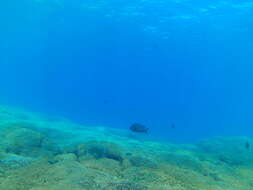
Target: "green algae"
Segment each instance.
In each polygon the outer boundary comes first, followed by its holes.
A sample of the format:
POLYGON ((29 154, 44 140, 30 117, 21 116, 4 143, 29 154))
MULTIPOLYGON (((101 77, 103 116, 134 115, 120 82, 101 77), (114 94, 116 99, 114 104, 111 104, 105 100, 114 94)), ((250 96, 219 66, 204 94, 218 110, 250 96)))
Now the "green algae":
POLYGON ((87 127, 75 124, 65 119, 58 118, 54 119, 17 109, 6 107, 0 107, 0 190, 123 190, 239 190, 253 190, 252 180, 253 176, 253 150, 244 148, 245 142, 253 143, 252 139, 244 137, 219 137, 205 140, 193 145, 181 145, 148 141, 141 141, 128 137, 127 132, 103 127, 87 127))

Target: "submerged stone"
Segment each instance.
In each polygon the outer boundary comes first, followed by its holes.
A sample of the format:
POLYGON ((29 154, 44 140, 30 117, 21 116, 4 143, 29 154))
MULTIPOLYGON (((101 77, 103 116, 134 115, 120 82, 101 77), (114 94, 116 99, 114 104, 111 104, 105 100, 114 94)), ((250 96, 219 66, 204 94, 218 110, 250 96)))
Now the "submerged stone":
POLYGON ((96 159, 106 158, 115 160, 121 162, 123 161, 122 152, 121 154, 120 148, 119 146, 113 143, 101 141, 91 141, 83 144, 79 144, 74 152, 78 157, 87 156, 91 155, 92 156, 96 159))
POLYGON ((105 190, 147 190, 147 187, 146 187, 142 185, 132 183, 128 182, 124 182, 126 183, 111 183, 102 189, 105 190))
POLYGON ((25 167, 30 165, 34 160, 34 159, 27 157, 25 157, 13 154, 4 154, 0 159, 0 166, 10 169, 15 169, 25 167))
POLYGON ((66 153, 68 154, 60 154, 56 156, 52 159, 51 158, 48 162, 51 164, 53 164, 59 162, 72 162, 77 161, 77 156, 75 154, 71 153, 66 153))
POLYGON ((238 165, 253 166, 253 150, 252 150, 245 148, 245 143, 253 143, 253 141, 250 139, 243 137, 216 137, 218 138, 208 139, 210 140, 201 141, 198 145, 199 149, 201 153, 207 156, 212 157, 216 160, 229 165, 238 165))
POLYGON ((51 143, 49 139, 44 135, 36 131, 30 129, 22 128, 17 128, 19 129, 9 130, 4 139, 3 142, 2 148, 8 153, 12 153, 25 156, 33 156, 31 157, 51 155, 55 153, 56 153, 57 149, 56 145, 53 143, 51 143))
POLYGON ((143 167, 152 168, 156 168, 157 166, 157 164, 156 164, 152 161, 146 158, 139 156, 131 156, 129 159, 130 163, 135 167, 143 167))

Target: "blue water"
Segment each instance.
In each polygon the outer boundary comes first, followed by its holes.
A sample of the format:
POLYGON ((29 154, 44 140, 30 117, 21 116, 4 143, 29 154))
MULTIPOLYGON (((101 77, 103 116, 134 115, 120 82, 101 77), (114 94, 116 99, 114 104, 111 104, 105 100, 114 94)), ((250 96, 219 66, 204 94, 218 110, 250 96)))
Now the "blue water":
POLYGON ((252 1, 228 0, 223 1, 149 0, 102 0, 98 1, 84 0, 40 0, 2 1, 0 11, 0 103, 23 107, 35 111, 64 116, 82 124, 94 126, 99 125, 127 129, 132 122, 139 122, 149 126, 151 135, 158 136, 173 141, 190 141, 212 136, 235 135, 253 136, 253 121, 252 116, 253 98, 253 65, 253 5, 252 1))

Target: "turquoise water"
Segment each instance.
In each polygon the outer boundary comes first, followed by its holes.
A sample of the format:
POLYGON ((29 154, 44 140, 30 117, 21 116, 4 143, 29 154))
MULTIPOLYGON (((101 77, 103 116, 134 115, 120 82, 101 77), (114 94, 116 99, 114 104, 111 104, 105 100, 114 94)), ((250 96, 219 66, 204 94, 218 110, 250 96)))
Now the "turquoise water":
POLYGON ((166 0, 95 0, 40 0, 6 1, 0 0, 0 190, 235 190, 253 190, 253 164, 252 91, 253 31, 253 3, 249 1, 231 0, 216 1, 166 0), (134 123, 139 123, 149 129, 147 134, 133 132, 128 129, 134 123))
POLYGON ((252 134, 252 92, 251 85, 253 81, 251 73, 252 67, 252 3, 248 1, 167 1, 163 0, 131 1, 95 1, 43 0, 39 1, 31 0, 20 1, 1 2, 1 15, 2 19, 0 36, 1 62, 1 96, 0 101, 4 104, 23 107, 35 111, 64 116, 82 124, 93 125, 100 125, 127 129, 134 122, 142 123, 149 127, 152 134, 160 136, 168 140, 183 142, 194 141, 212 136, 248 135, 252 134), (172 123, 176 126, 174 130, 170 130, 172 123))

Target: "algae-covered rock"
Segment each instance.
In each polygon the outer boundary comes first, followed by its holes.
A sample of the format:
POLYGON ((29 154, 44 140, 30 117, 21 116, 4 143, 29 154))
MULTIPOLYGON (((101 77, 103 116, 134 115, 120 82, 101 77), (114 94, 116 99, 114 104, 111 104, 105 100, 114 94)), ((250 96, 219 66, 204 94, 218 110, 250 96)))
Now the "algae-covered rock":
POLYGON ((98 171, 101 171, 114 176, 121 176, 122 168, 121 164, 117 161, 112 159, 104 158, 100 159, 92 159, 80 161, 81 164, 87 168, 94 169, 98 171))
POLYGON ((142 185, 132 183, 128 182, 124 182, 126 183, 111 183, 102 189, 105 190, 147 190, 147 187, 146 187, 142 185))
POLYGON ((127 179, 132 182, 137 183, 155 183, 156 181, 160 181, 160 175, 159 175, 153 170, 151 170, 147 168, 128 168, 130 169, 126 169, 123 174, 124 178, 127 179))
POLYGON ((34 159, 27 157, 17 155, 13 154, 5 154, 1 156, 0 161, 0 166, 10 169, 15 169, 28 166, 29 165, 34 161, 34 159))
POLYGON ((23 168, 9 172, 8 177, 4 178, 0 183, 0 189, 9 190, 23 190, 34 189, 57 190, 71 190, 69 189, 78 190, 99 190, 103 187, 98 183, 110 183, 114 178, 104 173, 94 170, 86 168, 77 162, 59 162, 55 164, 48 164, 48 162, 42 161, 38 161, 25 168, 23 168))
POLYGON ((58 150, 55 144, 50 142, 50 140, 44 135, 36 131, 30 129, 24 128, 15 128, 13 129, 9 129, 6 133, 5 137, 3 140, 2 148, 7 152, 25 156, 40 156, 51 155, 57 152, 58 150))
POLYGON ((41 134, 37 132, 28 129, 22 128, 21 129, 17 129, 9 132, 6 136, 6 152, 12 152, 17 154, 29 152, 41 147, 44 139, 45 137, 41 134))
POLYGON ((248 143, 253 146, 253 140, 250 139, 245 137, 216 137, 218 138, 209 139, 198 143, 198 146, 200 150, 204 155, 204 157, 213 157, 214 160, 225 163, 229 165, 249 165, 253 166, 253 147, 248 147, 247 149, 246 144, 248 143))
POLYGON ((157 164, 154 162, 146 158, 139 156, 131 156, 130 155, 129 160, 132 165, 132 166, 137 167, 142 167, 153 168, 157 168, 157 164))
POLYGON ((61 154, 57 155, 52 159, 48 160, 49 163, 52 164, 59 162, 73 162, 77 161, 77 156, 75 154, 71 153, 66 153, 68 154, 61 154))
POLYGON ((160 160, 164 163, 165 163, 177 166, 181 168, 191 169, 192 170, 200 172, 204 172, 204 168, 202 163, 198 158, 197 156, 189 152, 185 152, 183 151, 181 152, 177 152, 165 154, 160 156, 160 160))
POLYGON ((121 162, 123 161, 123 157, 121 151, 120 152, 120 147, 116 144, 108 142, 91 141, 83 144, 79 144, 74 152, 79 157, 85 157, 90 155, 94 157, 96 159, 106 158, 115 160, 121 162))

